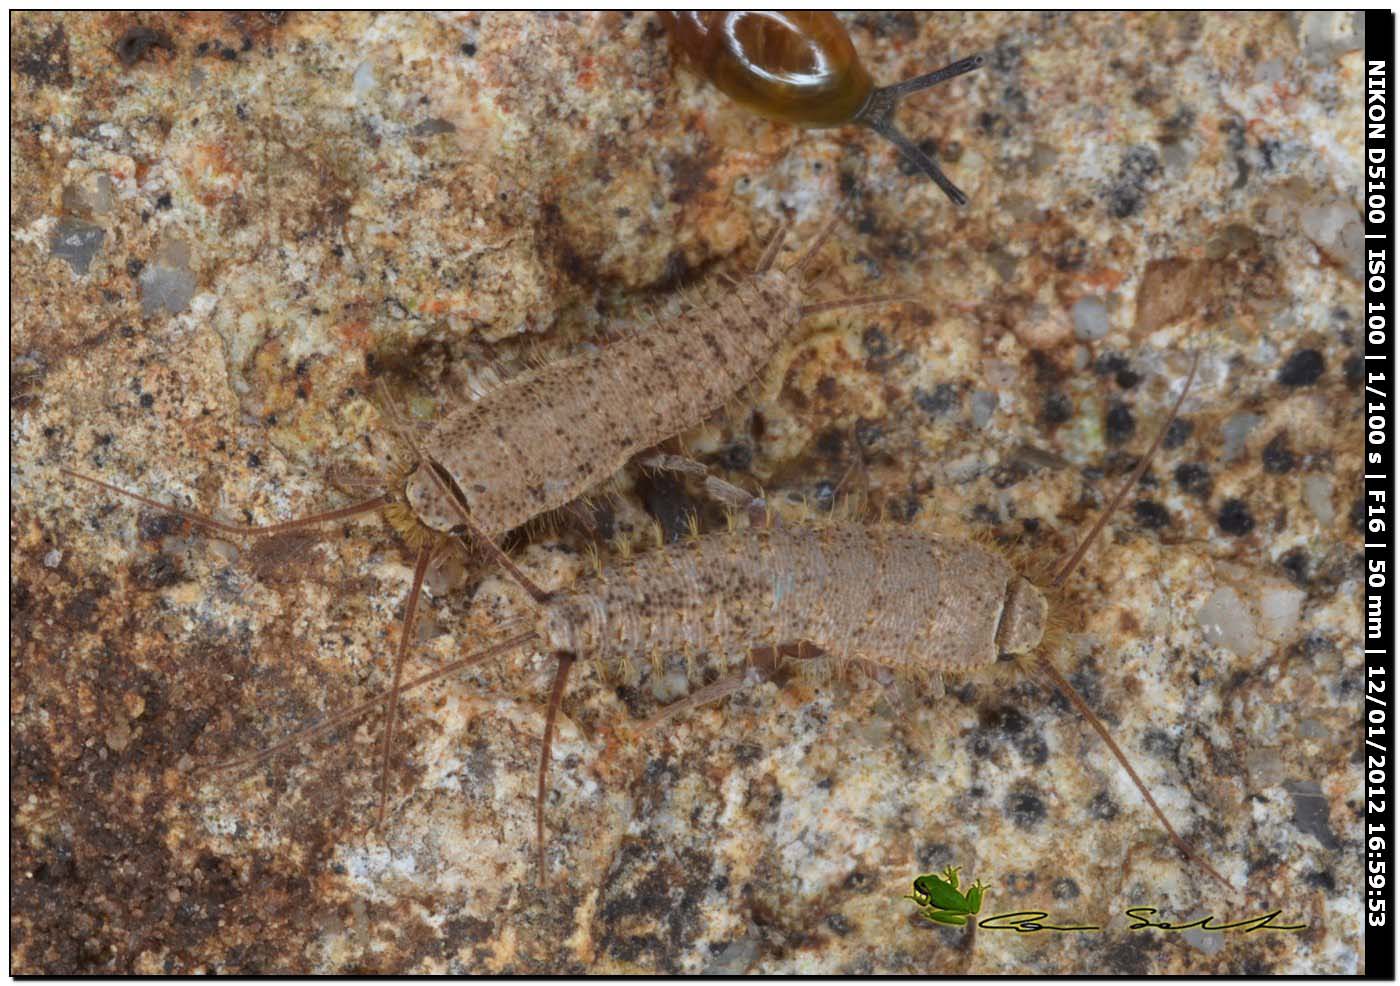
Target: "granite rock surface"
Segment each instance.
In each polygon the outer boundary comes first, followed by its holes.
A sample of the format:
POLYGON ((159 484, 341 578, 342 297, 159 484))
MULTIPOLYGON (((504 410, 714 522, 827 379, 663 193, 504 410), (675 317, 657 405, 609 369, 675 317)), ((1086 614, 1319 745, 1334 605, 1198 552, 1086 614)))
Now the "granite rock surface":
MULTIPOLYGON (((938 156, 972 201, 958 211, 869 132, 796 130, 747 115, 676 60, 655 15, 12 14, 11 631, 11 970, 17 973, 483 972, 1348 973, 1362 970, 1361 841, 1361 37, 1352 14, 874 14, 843 17, 872 76, 886 84, 981 50, 987 66, 900 109, 900 124, 938 156), (867 679, 767 682, 643 737, 633 724, 716 671, 673 664, 625 688, 581 664, 566 697, 547 804, 551 871, 542 886, 533 866, 535 764, 553 662, 522 651, 405 698, 386 825, 375 828, 377 717, 240 772, 207 770, 385 687, 414 554, 376 518, 255 544, 206 537, 169 515, 65 478, 61 466, 233 521, 265 523, 348 502, 404 461, 376 391, 384 383, 413 420, 428 423, 526 365, 657 326, 648 315, 707 277, 743 274, 782 218, 800 247, 838 207, 847 217, 824 256, 813 294, 903 293, 920 304, 817 317, 747 401, 684 437, 690 450, 731 481, 783 501, 977 539, 1038 561, 1069 550, 1152 439, 1199 352, 1198 378, 1160 453, 1074 581, 1057 662, 1112 730, 1178 829, 1242 891, 1235 900, 1177 853, 1096 734, 1044 685, 1018 673, 949 680, 945 694, 887 694, 867 679), (1029 934, 933 926, 902 898, 913 877, 952 865, 992 885, 983 914, 1031 908, 1099 932, 1029 934), (1243 935, 1129 929, 1128 906, 1155 906, 1168 922, 1271 912, 1304 930, 1243 935)), ((469 653, 526 610, 517 590, 470 562, 433 570, 412 658, 417 670, 469 653)), ((620 563, 605 536, 640 540, 699 506, 696 490, 627 472, 595 513, 604 566, 620 563)), ((550 588, 579 577, 593 534, 565 521, 511 537, 519 565, 550 588)))

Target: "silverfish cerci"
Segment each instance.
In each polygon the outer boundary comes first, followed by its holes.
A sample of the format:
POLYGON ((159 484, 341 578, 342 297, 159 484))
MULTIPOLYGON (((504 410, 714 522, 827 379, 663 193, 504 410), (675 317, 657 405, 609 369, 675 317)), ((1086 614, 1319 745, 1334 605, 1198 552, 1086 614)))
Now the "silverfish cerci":
MULTIPOLYGON (((345 508, 263 526, 231 524, 173 507, 66 468, 64 474, 152 507, 178 515, 205 529, 238 537, 270 535, 378 510, 418 552, 393 670, 392 694, 397 695, 422 584, 433 554, 454 537, 485 551, 522 583, 538 603, 546 598, 495 545, 498 538, 528 521, 588 494, 638 454, 701 423, 755 381, 781 347, 795 339, 798 325, 808 315, 844 308, 898 302, 903 298, 869 296, 808 303, 805 271, 834 228, 835 218, 824 226, 804 253, 788 270, 774 265, 786 231, 781 225, 762 253, 754 273, 721 289, 702 287, 699 303, 609 345, 536 367, 446 416, 414 449, 418 461, 398 493, 390 491, 345 508)), ((384 816, 397 699, 391 701, 383 735, 379 820, 384 816)))
MULTIPOLYGON (((905 529, 838 523, 819 528, 783 526, 770 516, 763 501, 714 478, 706 486, 731 504, 747 506, 752 526, 658 547, 556 593, 538 598, 533 628, 402 685, 412 689, 521 646, 531 645, 556 657, 539 767, 536 817, 538 865, 545 878, 544 809, 553 730, 569 669, 583 655, 598 661, 604 674, 627 678, 638 662, 658 663, 667 654, 705 652, 733 659, 739 667, 647 720, 648 728, 675 714, 729 695, 757 673, 769 675, 787 659, 887 670, 917 680, 933 675, 970 673, 1027 658, 1030 672, 1048 680, 1069 699, 1110 747, 1179 850, 1226 887, 1235 888, 1180 838, 1112 736, 1050 659, 1057 643, 1051 600, 1069 578, 1124 497, 1140 480, 1189 388, 1195 372, 1194 360, 1181 394, 1153 444, 1078 547, 1055 571, 1044 588, 1020 573, 997 551, 972 541, 905 529)), ((393 701, 392 690, 261 750, 220 766, 246 765, 393 701)), ((455 510, 465 517, 468 505, 454 499, 455 510)))

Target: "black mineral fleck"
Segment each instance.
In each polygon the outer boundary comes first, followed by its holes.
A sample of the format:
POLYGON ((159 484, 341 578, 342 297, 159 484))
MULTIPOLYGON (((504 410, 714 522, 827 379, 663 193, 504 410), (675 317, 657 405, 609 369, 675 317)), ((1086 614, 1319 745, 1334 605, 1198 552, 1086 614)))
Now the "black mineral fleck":
POLYGON ((135 65, 153 48, 161 48, 173 53, 177 50, 168 35, 163 32, 139 25, 130 28, 117 40, 115 47, 115 53, 122 64, 128 67, 135 65))
POLYGON ((1194 424, 1188 419, 1176 417, 1168 426, 1162 442, 1162 448, 1168 450, 1179 448, 1183 445, 1193 432, 1194 424))
POLYGON ((1016 826, 1025 829, 1035 828, 1045 817, 1046 811, 1044 803, 1034 788, 1027 786, 1015 788, 1005 799, 1004 806, 1007 815, 1016 826))
POLYGON ((1179 488, 1187 493, 1203 497, 1208 496, 1212 489, 1213 482, 1206 467, 1197 463, 1183 463, 1174 470, 1174 478, 1179 488))
POLYGON ((1110 821, 1116 818, 1119 810, 1116 801, 1105 791, 1097 794, 1091 801, 1088 807, 1088 812, 1091 817, 1100 821, 1110 821))
POLYGON ((1273 474, 1283 474, 1291 471, 1294 467, 1296 460, 1289 446, 1286 433, 1280 431, 1264 448, 1262 453, 1263 465, 1266 472, 1273 474))
POLYGON ((1294 584, 1301 587, 1307 583, 1308 579, 1309 559, 1306 551, 1301 548, 1294 548, 1287 552, 1279 558, 1279 563, 1294 584))
POLYGON ((1051 393, 1046 396, 1042 408, 1042 419, 1048 424, 1052 425, 1064 423, 1073 416, 1073 404, 1066 395, 1059 393, 1051 393))
POLYGON ((1133 436, 1135 429, 1135 421, 1130 409, 1125 404, 1115 403, 1108 412, 1105 419, 1106 439, 1110 444, 1120 445, 1128 441, 1133 436))
POLYGON ((1278 381, 1285 386, 1294 388, 1312 385, 1318 381, 1325 369, 1325 363, 1321 354, 1316 349, 1303 349, 1290 356, 1278 373, 1278 381))
POLYGON ((961 403, 958 386, 951 383, 938 384, 932 391, 915 390, 915 401, 917 405, 924 413, 933 418, 943 416, 958 407, 961 403))
POLYGON ((1249 533, 1255 527, 1255 521, 1246 503, 1238 498, 1227 499, 1222 505, 1217 518, 1218 525, 1223 532, 1235 536, 1242 536, 1249 533))
POLYGON ((1144 499, 1136 502, 1133 508, 1136 521, 1142 526, 1149 529, 1157 529, 1167 526, 1170 522, 1170 515, 1166 509, 1155 501, 1144 499))

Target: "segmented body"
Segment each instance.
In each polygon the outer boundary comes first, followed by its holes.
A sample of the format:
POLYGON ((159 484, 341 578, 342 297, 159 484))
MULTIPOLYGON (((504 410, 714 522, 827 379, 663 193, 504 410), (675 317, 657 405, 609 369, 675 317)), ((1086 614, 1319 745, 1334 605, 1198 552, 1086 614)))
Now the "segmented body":
POLYGON ((837 661, 862 660, 890 668, 961 672, 994 663, 1002 653, 1021 651, 1039 643, 1045 620, 1045 598, 997 554, 971 542, 903 529, 839 524, 818 528, 783 526, 709 535, 647 551, 543 605, 535 631, 550 650, 594 657, 610 672, 626 672, 634 663, 657 660, 671 653, 705 651, 738 663, 756 648, 806 641, 837 661))
MULTIPOLYGON (((759 374, 785 339, 790 339, 802 315, 800 278, 783 271, 770 270, 747 278, 704 303, 626 337, 604 349, 582 353, 532 370, 444 418, 423 443, 424 454, 450 474, 478 525, 494 537, 589 492, 620 469, 632 456, 696 425, 722 407, 759 374)), ((416 517, 429 528, 446 532, 461 523, 459 513, 421 465, 408 479, 406 495, 416 517)))

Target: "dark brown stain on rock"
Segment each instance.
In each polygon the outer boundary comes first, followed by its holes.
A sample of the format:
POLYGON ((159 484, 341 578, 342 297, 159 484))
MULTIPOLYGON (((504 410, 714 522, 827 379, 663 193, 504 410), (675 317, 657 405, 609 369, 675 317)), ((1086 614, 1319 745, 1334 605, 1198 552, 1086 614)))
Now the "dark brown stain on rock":
POLYGON ((19 35, 11 56, 11 66, 13 70, 32 80, 35 84, 69 88, 73 82, 70 64, 69 41, 62 25, 56 25, 41 37, 19 35))
POLYGON ((128 29, 117 41, 114 47, 115 55, 121 63, 128 67, 136 65, 153 49, 162 49, 173 55, 177 50, 170 38, 165 32, 143 26, 137 25, 128 29))

